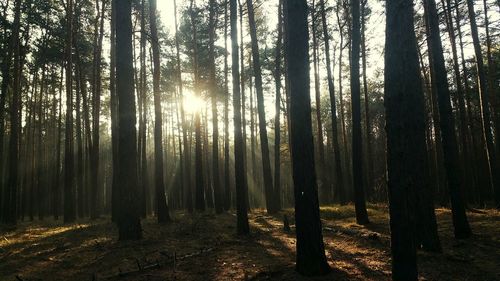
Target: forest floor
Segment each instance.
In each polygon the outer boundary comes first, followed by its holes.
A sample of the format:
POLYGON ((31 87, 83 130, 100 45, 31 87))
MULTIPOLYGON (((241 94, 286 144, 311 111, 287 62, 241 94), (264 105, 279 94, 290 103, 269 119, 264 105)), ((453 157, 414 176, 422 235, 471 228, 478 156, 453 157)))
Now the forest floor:
MULTIPOLYGON (((270 216, 261 210, 253 210, 249 217, 252 234, 246 237, 238 237, 235 233, 236 218, 234 212, 221 215, 207 214, 188 215, 177 212, 173 214, 174 223, 158 226, 153 218, 143 220, 144 239, 136 242, 117 242, 117 228, 106 217, 96 221, 83 220, 71 225, 64 225, 59 221, 51 220, 19 223, 15 230, 0 229, 0 280, 89 280, 292 280, 391 280, 390 243, 387 208, 381 205, 369 205, 369 214, 372 223, 366 226, 355 225, 353 206, 341 206, 322 207, 322 215, 327 258, 333 270, 330 275, 319 278, 307 279, 294 272, 295 242, 292 210, 286 210, 276 216, 270 216), (285 213, 291 219, 292 232, 283 231, 283 217, 285 213)), ((443 254, 418 253, 420 280, 460 280, 489 281, 500 280, 500 212, 492 210, 468 213, 475 236, 471 239, 458 241, 453 238, 450 210, 437 209, 439 231, 443 246, 443 254)))

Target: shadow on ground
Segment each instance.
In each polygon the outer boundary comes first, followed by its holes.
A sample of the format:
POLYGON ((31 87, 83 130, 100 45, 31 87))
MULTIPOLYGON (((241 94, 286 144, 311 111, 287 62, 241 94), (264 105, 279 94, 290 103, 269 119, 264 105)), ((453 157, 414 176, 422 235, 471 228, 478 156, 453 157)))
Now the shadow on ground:
MULTIPOLYGON (((333 270, 328 276, 313 278, 302 277, 294 272, 295 246, 293 214, 292 210, 286 210, 272 217, 261 210, 253 210, 250 216, 252 234, 246 237, 235 236, 236 216, 231 213, 216 216, 210 213, 190 215, 179 212, 174 214, 175 221, 167 225, 157 225, 153 219, 143 220, 144 239, 136 242, 117 242, 116 229, 107 217, 96 221, 81 220, 76 224, 65 225, 57 221, 22 223, 15 229, 0 229, 0 280, 203 280, 390 280, 391 273, 390 258, 390 243, 387 208, 381 205, 369 205, 369 214, 372 223, 366 226, 359 226, 355 223, 353 206, 323 206, 322 213, 325 246, 328 260, 333 270), (283 230, 283 215, 288 215, 292 228, 291 233, 283 230)), ((438 208, 439 230, 444 250, 444 254, 419 253, 419 272, 422 280, 500 280, 500 244, 498 232, 500 228, 500 212, 491 210, 483 213, 468 213, 475 235, 471 240, 459 241, 452 237, 451 213, 447 210, 438 208)))

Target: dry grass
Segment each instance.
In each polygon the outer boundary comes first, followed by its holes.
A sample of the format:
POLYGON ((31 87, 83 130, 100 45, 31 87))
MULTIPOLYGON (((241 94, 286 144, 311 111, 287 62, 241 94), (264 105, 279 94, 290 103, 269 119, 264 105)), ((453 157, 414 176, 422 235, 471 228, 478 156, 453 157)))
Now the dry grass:
MULTIPOLYGON (((16 280, 16 275, 22 280, 120 280, 369 280, 389 280, 391 271, 390 260, 390 245, 387 208, 380 205, 369 205, 369 213, 372 223, 367 226, 355 225, 353 206, 334 206, 322 208, 324 236, 328 259, 333 269, 330 275, 314 279, 303 278, 294 272, 294 258, 295 242, 292 219, 292 233, 284 233, 282 218, 285 213, 293 219, 292 210, 286 210, 276 216, 270 216, 261 210, 254 210, 250 215, 252 234, 247 237, 235 236, 235 215, 230 213, 217 216, 210 214, 187 215, 183 213, 175 213, 175 223, 158 226, 153 219, 143 221, 144 239, 136 242, 117 242, 115 226, 106 219, 91 222, 87 220, 81 221, 77 224, 67 225, 54 221, 22 223, 14 230, 0 230, 0 280, 16 280), (122 277, 118 273, 137 271, 122 277), (178 258, 174 267, 173 254, 178 258), (155 265, 159 265, 154 268, 144 269, 155 265)), ((419 268, 421 280, 468 280, 487 281, 500 280, 500 212, 491 210, 484 213, 468 213, 475 235, 471 240, 459 241, 453 239, 449 210, 438 209, 439 228, 444 250, 443 254, 419 253, 419 268)))

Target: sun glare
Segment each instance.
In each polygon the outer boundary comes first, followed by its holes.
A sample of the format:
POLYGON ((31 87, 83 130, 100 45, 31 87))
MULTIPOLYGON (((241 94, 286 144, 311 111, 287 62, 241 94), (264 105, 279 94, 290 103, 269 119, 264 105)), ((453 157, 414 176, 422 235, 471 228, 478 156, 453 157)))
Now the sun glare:
POLYGON ((195 93, 188 91, 190 92, 184 92, 183 99, 183 103, 185 111, 188 114, 194 114, 201 111, 205 106, 205 101, 198 96, 194 94, 195 93))

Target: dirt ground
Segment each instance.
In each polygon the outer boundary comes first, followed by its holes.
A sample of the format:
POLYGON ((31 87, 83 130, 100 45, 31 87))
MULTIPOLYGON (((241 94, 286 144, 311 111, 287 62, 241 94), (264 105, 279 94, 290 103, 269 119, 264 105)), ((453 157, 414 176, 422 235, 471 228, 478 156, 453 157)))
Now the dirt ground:
MULTIPOLYGON (((387 207, 379 205, 369 205, 369 213, 372 223, 366 226, 355 225, 353 206, 322 207, 324 237, 328 260, 333 270, 330 275, 319 278, 304 278, 294 272, 295 244, 292 210, 286 210, 276 216, 270 216, 261 210, 253 210, 249 217, 252 235, 240 238, 235 233, 236 218, 234 212, 221 215, 207 214, 187 215, 179 212, 173 214, 175 222, 165 225, 158 225, 153 218, 143 221, 144 239, 136 242, 117 242, 117 228, 106 218, 95 221, 83 220, 71 225, 64 225, 59 221, 46 220, 42 222, 20 223, 15 230, 0 229, 0 280, 135 280, 139 281, 156 280, 390 280, 391 268, 390 246, 387 207), (283 231, 283 214, 291 218, 292 232, 283 231)), ((420 280, 456 280, 489 281, 500 280, 500 211, 469 212, 469 219, 475 235, 472 239, 460 241, 453 239, 450 210, 437 209, 439 229, 444 251, 442 255, 419 252, 419 266, 420 280)))

